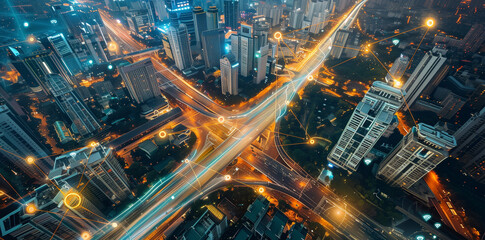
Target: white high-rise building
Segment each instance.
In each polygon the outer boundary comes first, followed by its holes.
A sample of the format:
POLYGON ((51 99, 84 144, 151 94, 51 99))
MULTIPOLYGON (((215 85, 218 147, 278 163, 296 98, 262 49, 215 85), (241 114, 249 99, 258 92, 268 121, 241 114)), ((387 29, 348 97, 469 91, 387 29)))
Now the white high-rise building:
POLYGON ((82 70, 81 64, 79 60, 68 43, 66 39, 62 33, 56 35, 47 37, 48 40, 56 53, 61 60, 65 68, 71 76, 80 73, 82 70))
POLYGON ((238 74, 239 64, 236 59, 234 55, 230 53, 230 54, 226 55, 220 60, 221 72, 221 85, 222 93, 225 94, 227 93, 233 95, 237 95, 238 93, 238 74))
POLYGON ((122 167, 114 155, 111 149, 98 144, 93 144, 93 146, 86 147, 78 150, 67 153, 56 158, 53 169, 49 174, 50 179, 58 176, 66 174, 66 170, 70 174, 77 173, 84 174, 85 183, 90 179, 91 179, 90 183, 94 185, 104 196, 115 203, 117 203, 129 196, 131 193, 127 177, 122 167))
POLYGON ((445 132, 438 130, 431 126, 420 123, 417 127, 413 127, 411 130, 401 141, 380 165, 377 176, 393 186, 399 186, 405 188, 409 188, 448 157, 449 150, 456 146, 455 138, 445 132))
POLYGON ((355 171, 362 159, 366 156, 389 126, 391 123, 394 115, 403 103, 403 96, 405 93, 398 89, 390 86, 383 82, 375 81, 372 86, 358 105, 354 111, 337 143, 333 148, 327 157, 328 161, 337 166, 350 171, 355 171))
POLYGON ((91 112, 80 98, 74 91, 72 87, 68 84, 66 80, 59 75, 55 74, 51 74, 47 76, 47 84, 52 94, 56 99, 56 102, 63 112, 66 113, 74 125, 77 132, 82 135, 87 135, 92 133, 96 131, 102 127, 91 112))
POLYGON ((406 56, 402 54, 401 53, 400 57, 395 60, 393 64, 385 78, 386 82, 390 82, 399 81, 403 75, 409 63, 409 57, 406 56))
POLYGON ((303 11, 299 8, 295 10, 293 10, 290 14, 289 27, 290 27, 294 29, 298 29, 302 28, 302 25, 304 17, 304 11, 303 11))
POLYGON ((0 104, 0 158, 4 159, 9 161, 29 176, 43 181, 46 177, 34 166, 27 163, 25 159, 28 157, 33 157, 36 161, 36 165, 45 172, 49 171, 53 163, 46 149, 39 140, 35 139, 33 132, 22 119, 17 116, 5 105, 0 104))
POLYGON ((121 75, 124 83, 129 92, 131 97, 139 104, 145 103, 147 100, 162 96, 161 95, 156 77, 156 71, 150 58, 148 58, 129 65, 118 68, 121 75))
POLYGON ((420 96, 426 88, 432 88, 438 84, 444 76, 445 71, 445 63, 447 59, 444 55, 446 54, 446 50, 440 49, 435 47, 425 55, 404 85, 402 89, 407 93, 405 99, 407 103, 407 106, 404 106, 407 111, 407 107, 411 107, 413 104, 420 96))
POLYGON ((255 56, 256 60, 256 70, 257 72, 254 81, 257 84, 261 83, 266 77, 266 72, 267 68, 266 67, 269 54, 269 45, 268 45, 261 47, 261 49, 260 50, 256 52, 255 56))
POLYGON ((169 29, 169 39, 172 53, 174 57, 175 63, 179 70, 183 70, 188 68, 192 66, 193 62, 192 54, 190 46, 190 42, 188 33, 187 28, 185 24, 180 24, 178 28, 171 26, 169 29))

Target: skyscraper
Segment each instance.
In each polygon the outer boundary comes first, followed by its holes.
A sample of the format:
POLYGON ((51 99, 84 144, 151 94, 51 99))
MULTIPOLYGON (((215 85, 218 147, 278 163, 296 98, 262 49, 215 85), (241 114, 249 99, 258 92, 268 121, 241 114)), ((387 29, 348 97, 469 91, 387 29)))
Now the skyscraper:
POLYGON ((338 30, 335 37, 332 48, 330 54, 332 57, 337 59, 341 58, 342 54, 343 54, 344 48, 347 43, 347 39, 349 38, 350 32, 351 31, 345 30, 338 30))
POLYGON ((257 84, 261 83, 266 77, 266 72, 267 68, 266 67, 268 59, 269 53, 269 45, 266 45, 262 47, 255 53, 256 63, 256 75, 253 81, 257 84))
POLYGON ((239 35, 232 35, 231 40, 231 46, 232 50, 231 51, 234 55, 240 64, 240 72, 242 76, 246 77, 250 76, 250 74, 253 69, 253 65, 255 53, 255 45, 254 47, 255 42, 253 36, 252 29, 252 25, 241 24, 241 29, 239 35))
POLYGON ((474 53, 479 49, 483 42, 485 42, 485 24, 474 24, 463 39, 462 41, 463 49, 466 53, 474 53))
POLYGON ((203 57, 204 61, 207 68, 220 67, 220 60, 224 52, 224 40, 225 42, 224 29, 220 28, 216 29, 209 30, 202 32, 202 36, 201 41, 202 39, 203 57))
POLYGON ((399 81, 403 75, 409 63, 409 57, 406 56, 402 54, 401 53, 400 57, 395 60, 393 64, 385 78, 386 82, 390 82, 399 81))
POLYGON ((303 11, 299 8, 294 10, 290 13, 289 27, 293 28, 294 29, 298 29, 302 28, 303 19, 304 15, 304 11, 303 11))
POLYGON ((444 55, 446 54, 446 50, 440 49, 435 47, 425 55, 404 85, 402 89, 406 92, 405 98, 408 105, 403 107, 407 110, 407 108, 412 106, 412 105, 421 95, 424 91, 433 90, 445 76, 448 69, 448 67, 445 63, 447 59, 444 55))
POLYGON ((405 93, 400 90, 390 86, 383 82, 376 81, 369 90, 355 109, 337 143, 333 148, 327 157, 328 161, 340 167, 349 171, 355 171, 362 159, 366 156, 389 126, 391 123, 394 115, 401 106, 403 102, 403 96, 405 93))
POLYGON ((225 94, 227 93, 233 95, 237 95, 238 93, 238 74, 239 64, 236 59, 236 58, 232 53, 225 55, 221 60, 220 58, 221 78, 221 85, 222 93, 225 94))
POLYGON ((201 36, 202 38, 202 33, 208 29, 207 26, 207 17, 205 11, 199 6, 193 8, 193 16, 195 25, 195 29, 196 45, 198 49, 202 49, 201 36))
POLYGON ((449 150, 456 146, 455 138, 445 132, 438 130, 431 126, 421 123, 411 129, 411 130, 401 141, 380 165, 377 173, 378 177, 394 186, 409 188, 426 174, 435 168, 439 164, 448 157, 449 150))
POLYGON ((17 116, 5 105, 0 105, 0 156, 4 156, 4 159, 9 161, 29 176, 41 180, 45 179, 45 177, 35 166, 27 164, 26 157, 33 157, 37 166, 45 172, 50 170, 53 163, 50 158, 47 150, 38 139, 36 139, 34 134, 24 121, 17 116))
POLYGON ((224 15, 225 27, 230 29, 233 30, 237 30, 239 26, 240 15, 239 6, 239 1, 237 0, 224 0, 224 15))
POLYGON ((207 28, 208 30, 215 29, 219 28, 219 23, 218 8, 215 6, 210 6, 208 11, 207 12, 207 28))
POLYGON ((184 24, 187 32, 187 37, 190 42, 190 46, 196 46, 195 27, 193 18, 192 7, 192 0, 165 0, 165 6, 169 13, 170 25, 176 29, 178 29, 180 24, 184 24))
POLYGON ((100 125, 94 116, 84 103, 74 91, 74 89, 60 76, 56 74, 51 74, 47 76, 47 84, 49 87, 50 91, 55 98, 58 105, 65 114, 67 114, 70 119, 74 125, 76 131, 80 134, 84 136, 92 133, 96 131, 102 127, 100 125))
POLYGON ((482 183, 485 183, 485 107, 480 112, 475 114, 462 126, 454 133, 457 143, 457 147, 450 153, 461 162, 465 164, 464 167, 465 171, 469 173, 473 177, 482 183))
POLYGON ((188 35, 187 28, 184 24, 180 24, 178 28, 170 26, 169 31, 169 37, 171 49, 176 65, 179 70, 183 70, 191 67, 193 62, 191 49, 190 47, 190 43, 188 35))
POLYGON ((64 67, 68 72, 71 76, 75 75, 81 72, 82 68, 79 60, 71 48, 66 39, 62 33, 56 35, 47 37, 47 39, 55 52, 62 62, 64 67))
POLYGON ((150 17, 150 13, 148 9, 138 9, 134 10, 131 10, 126 12, 126 17, 131 33, 138 36, 142 38, 144 38, 149 31, 153 23, 153 22, 150 17))
POLYGON ((119 71, 122 77, 124 83, 129 92, 131 97, 139 104, 145 103, 148 100, 156 97, 160 97, 161 95, 155 73, 157 73, 152 63, 150 57, 145 59, 129 65, 120 67, 119 71))
POLYGON ((0 236, 8 236, 14 239, 77 239, 84 232, 93 232, 99 230, 104 224, 99 223, 104 220, 104 216, 99 209, 102 204, 87 191, 83 191, 81 200, 74 197, 67 197, 69 193, 77 194, 80 189, 76 188, 81 174, 71 174, 73 175, 62 176, 51 180, 56 186, 52 184, 40 186, 23 198, 23 200, 26 204, 22 205, 15 202, 3 210, 0 222, 0 236))
POLYGON ((12 65, 15 67, 27 84, 34 92, 38 93, 44 91, 45 93, 49 93, 49 90, 45 82, 46 76, 50 74, 59 74, 69 81, 70 84, 74 84, 74 83, 67 73, 58 57, 51 51, 47 50, 35 52, 30 55, 20 55, 16 57, 16 60, 12 61, 12 65))
POLYGON ((102 193, 105 197, 115 203, 119 202, 127 197, 131 194, 130 188, 127 177, 124 172, 123 168, 115 157, 111 149, 98 144, 92 144, 94 145, 67 153, 56 158, 55 161, 54 168, 49 175, 49 177, 53 178, 64 172, 67 167, 69 174, 77 173, 84 174, 84 182, 81 181, 81 185, 85 184, 87 181, 91 182, 98 191, 92 191, 95 192, 102 193))

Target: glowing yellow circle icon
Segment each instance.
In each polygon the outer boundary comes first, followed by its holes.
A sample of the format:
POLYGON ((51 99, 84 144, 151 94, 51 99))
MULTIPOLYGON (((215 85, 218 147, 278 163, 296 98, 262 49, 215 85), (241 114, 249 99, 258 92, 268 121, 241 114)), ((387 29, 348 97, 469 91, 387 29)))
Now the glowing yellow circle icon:
POLYGON ((258 188, 258 192, 260 193, 264 193, 264 191, 265 191, 263 187, 259 187, 261 188, 258 188))
POLYGON ((275 39, 280 40, 282 37, 282 33, 280 32, 276 32, 274 35, 274 37, 275 39))
POLYGON ((220 123, 223 123, 225 120, 226 119, 222 116, 221 115, 218 119, 219 124, 220 123))
POLYGON ((28 38, 28 42, 33 43, 35 40, 36 39, 32 36, 31 36, 28 38))
POLYGON ((91 142, 90 145, 91 147, 95 147, 99 144, 96 142, 91 142))
POLYGON ((310 77, 309 75, 307 79, 310 81, 314 80, 314 79, 313 75, 310 75, 310 77))
POLYGON ((184 161, 185 163, 189 163, 189 159, 185 159, 184 161))
POLYGON ((315 145, 315 140, 314 139, 310 139, 309 143, 313 145, 314 143, 315 145))
POLYGON ((118 48, 116 43, 114 42, 110 42, 108 45, 108 50, 112 51, 116 51, 117 49, 118 48))
POLYGON ((111 224, 113 228, 114 228, 118 227, 118 223, 114 222, 111 224))
POLYGON ((32 204, 28 204, 26 207, 26 209, 25 209, 28 214, 34 214, 37 210, 35 205, 31 203, 32 204))
POLYGON ((30 164, 34 164, 35 163, 35 159, 32 157, 27 157, 26 160, 27 163, 30 164))
POLYGON ((161 138, 165 138, 167 135, 168 134, 164 131, 160 131, 159 133, 159 137, 161 138))
POLYGON ((434 20, 433 19, 429 19, 426 21, 426 25, 429 27, 432 27, 434 24, 434 20))
POLYGON ((84 240, 87 240, 91 238, 91 234, 88 232, 84 232, 81 234, 81 238, 84 240))
POLYGON ((229 175, 225 175, 224 177, 225 181, 227 181, 231 180, 231 176, 229 175))
POLYGON ((81 196, 77 193, 73 193, 75 192, 71 193, 70 193, 65 196, 63 201, 65 205, 69 208, 76 208, 80 206, 81 204, 81 196))

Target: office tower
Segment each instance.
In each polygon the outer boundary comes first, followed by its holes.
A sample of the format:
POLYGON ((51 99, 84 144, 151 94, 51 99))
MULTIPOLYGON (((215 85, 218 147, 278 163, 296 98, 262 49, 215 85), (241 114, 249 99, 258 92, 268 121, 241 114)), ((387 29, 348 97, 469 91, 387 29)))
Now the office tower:
POLYGON ((62 33, 56 35, 47 37, 47 39, 66 69, 71 76, 75 75, 81 72, 82 68, 78 58, 76 56, 62 33))
POLYGON ((215 29, 219 28, 219 23, 218 8, 215 6, 210 6, 208 11, 207 12, 206 17, 207 15, 207 28, 208 30, 215 29))
POLYGON ((325 20, 326 22, 326 18, 328 15, 328 11, 324 11, 319 13, 318 14, 313 16, 311 23, 311 25, 309 31, 314 34, 317 34, 321 32, 326 25, 325 20))
MULTIPOLYGON (((81 184, 82 185, 88 181, 93 184, 94 188, 90 190, 95 194, 101 194, 112 202, 117 203, 131 195, 130 187, 126 176, 122 167, 117 159, 116 159, 112 150, 102 145, 93 143, 93 146, 87 147, 67 153, 56 158, 53 169, 49 175, 49 177, 54 178, 65 173, 67 168, 67 174, 73 174, 75 173, 84 174, 84 179, 81 184)), ((96 197, 100 199, 103 197, 96 197)))
POLYGON ((390 82, 399 81, 403 75, 409 63, 409 57, 406 56, 402 54, 401 53, 400 57, 395 60, 393 64, 385 78, 386 82, 390 82))
POLYGON ((303 11, 299 8, 295 10, 293 10, 290 14, 289 27, 293 28, 294 29, 298 29, 302 28, 302 26, 304 15, 304 11, 303 11))
POLYGON ((265 22, 257 22, 253 24, 253 36, 255 39, 255 44, 254 42, 255 49, 258 49, 266 45, 268 45, 268 37, 270 29, 270 25, 265 22))
POLYGON ((432 126, 421 123, 411 129, 411 130, 401 141, 379 166, 377 176, 393 186, 399 186, 405 188, 409 188, 448 157, 449 150, 456 146, 455 138, 447 133, 436 129, 432 126))
POLYGON ((338 30, 335 37, 330 54, 333 58, 340 59, 342 55, 346 44, 350 34, 350 31, 346 30, 338 30))
POLYGON ((74 126, 74 130, 83 136, 90 134, 96 131, 101 128, 101 127, 97 120, 84 103, 74 91, 74 90, 60 75, 54 74, 48 75, 46 80, 49 87, 51 93, 55 98, 58 105, 64 113, 68 115, 74 126))
POLYGON ((366 156, 389 126, 392 122, 394 115, 402 105, 404 92, 388 85, 384 82, 376 81, 369 90, 355 109, 337 143, 333 148, 327 157, 328 161, 340 167, 349 171, 355 171, 362 159, 366 156))
POLYGON ((186 29, 188 33, 187 37, 188 37, 190 42, 190 46, 195 46, 196 44, 195 31, 195 27, 194 23, 192 9, 191 11, 192 5, 192 0, 165 0, 165 5, 167 10, 168 10, 170 22, 171 27, 178 29, 180 24, 184 24, 186 29))
POLYGON ((472 54, 476 52, 480 47, 485 40, 485 24, 474 24, 463 39, 462 41, 463 49, 465 53, 472 54))
POLYGON ((238 93, 238 74, 239 64, 236 59, 236 58, 232 53, 225 55, 221 60, 220 58, 221 78, 221 85, 222 93, 225 94, 227 93, 233 95, 237 95, 238 93))
POLYGON ((446 54, 446 50, 442 50, 435 47, 425 55, 404 85, 402 89, 407 93, 405 99, 407 103, 407 106, 404 106, 406 110, 425 92, 429 95, 439 83, 443 79, 447 72, 449 67, 445 63, 447 59, 443 56, 446 54))
POLYGON ((45 93, 49 93, 48 87, 45 83, 45 79, 47 75, 52 74, 59 74, 68 80, 70 84, 74 84, 62 65, 62 64, 58 57, 51 51, 46 50, 35 52, 30 55, 20 55, 16 57, 16 60, 12 61, 12 65, 15 67, 27 84, 34 92, 38 93, 44 91, 45 93))
POLYGON ((120 67, 119 71, 125 85, 129 92, 131 97, 139 104, 145 103, 147 100, 161 96, 156 77, 156 71, 152 63, 150 57, 132 64, 120 67))
POLYGON ((23 198, 25 206, 15 202, 4 209, 0 221, 0 232, 1 236, 7 236, 14 239, 78 239, 81 234, 85 232, 93 232, 97 231, 105 225, 101 223, 105 217, 99 209, 101 203, 96 199, 91 197, 86 187, 82 193, 81 201, 74 197, 65 197, 71 193, 75 194, 80 192, 80 188, 76 188, 81 174, 74 174, 76 175, 64 176, 51 180, 56 186, 52 184, 40 186, 23 198), (34 212, 30 212, 28 206, 34 206, 34 212))
POLYGON ((202 32, 202 39, 203 57, 206 67, 207 68, 220 67, 220 60, 224 53, 224 45, 225 37, 223 28, 218 28, 220 29, 215 29, 209 30, 202 32))
POLYGON ((34 132, 28 127, 27 123, 14 114, 6 105, 0 105, 0 156, 2 156, 25 173, 29 176, 36 179, 41 180, 45 179, 45 176, 39 171, 37 167, 28 164, 26 160, 27 157, 32 157, 35 159, 35 163, 42 171, 47 172, 50 170, 53 163, 49 156, 48 151, 45 147, 35 136, 34 132))
POLYGON ((145 35, 149 32, 152 25, 152 23, 150 20, 149 13, 147 9, 141 9, 137 10, 132 10, 125 12, 126 16, 129 27, 131 33, 138 36, 145 39, 145 35))
POLYGON ((237 0, 224 0, 224 15, 225 27, 230 29, 233 30, 237 30, 239 26, 240 15, 239 6, 239 1, 237 0))
POLYGON ((255 53, 254 43, 255 43, 252 32, 252 26, 244 24, 242 23, 240 33, 237 35, 231 35, 231 44, 232 52, 240 64, 240 71, 242 76, 246 77, 250 76, 250 74, 253 69, 253 64, 255 53))
POLYGON ((265 80, 266 76, 267 64, 269 53, 269 45, 265 45, 258 50, 255 55, 256 61, 256 76, 254 80, 255 83, 258 84, 265 80))
POLYGON ((278 5, 268 4, 261 4, 257 6, 257 14, 265 16, 265 17, 271 25, 272 27, 277 25, 280 24, 281 17, 283 13, 283 9, 282 6, 278 5))
POLYGON ((162 38, 162 42, 163 48, 165 52, 166 56, 172 60, 174 60, 174 55, 173 57, 172 49, 170 41, 170 37, 169 28, 166 26, 162 27, 164 28, 158 28, 161 32, 162 38))
POLYGON ((205 11, 199 6, 193 8, 193 16, 195 25, 195 29, 196 45, 198 49, 201 49, 202 47, 201 39, 202 33, 208 29, 207 24, 207 19, 205 11))
POLYGON ((156 15, 159 21, 162 21, 168 19, 168 13, 163 0, 151 0, 151 1, 153 4, 156 15))
POLYGON ((185 24, 181 24, 176 28, 170 25, 169 32, 169 37, 171 49, 177 68, 182 71, 192 66, 193 61, 192 56, 190 45, 189 36, 185 24))
POLYGON ((457 143, 457 147, 452 152, 452 156, 464 163, 464 170, 467 172, 478 181, 485 184, 485 112, 485 107, 480 112, 475 114, 462 126, 454 133, 457 143))

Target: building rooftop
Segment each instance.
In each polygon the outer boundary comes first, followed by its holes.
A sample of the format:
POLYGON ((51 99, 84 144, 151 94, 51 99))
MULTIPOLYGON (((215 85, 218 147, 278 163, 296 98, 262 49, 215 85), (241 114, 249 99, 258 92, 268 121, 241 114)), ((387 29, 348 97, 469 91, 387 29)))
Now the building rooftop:
POLYGON ((448 150, 448 151, 456 146, 456 142, 455 138, 451 135, 443 131, 436 130, 434 127, 423 123, 419 123, 417 127, 417 132, 415 127, 414 126, 413 130, 417 135, 420 138, 426 143, 432 145, 433 145, 438 148, 448 150))

